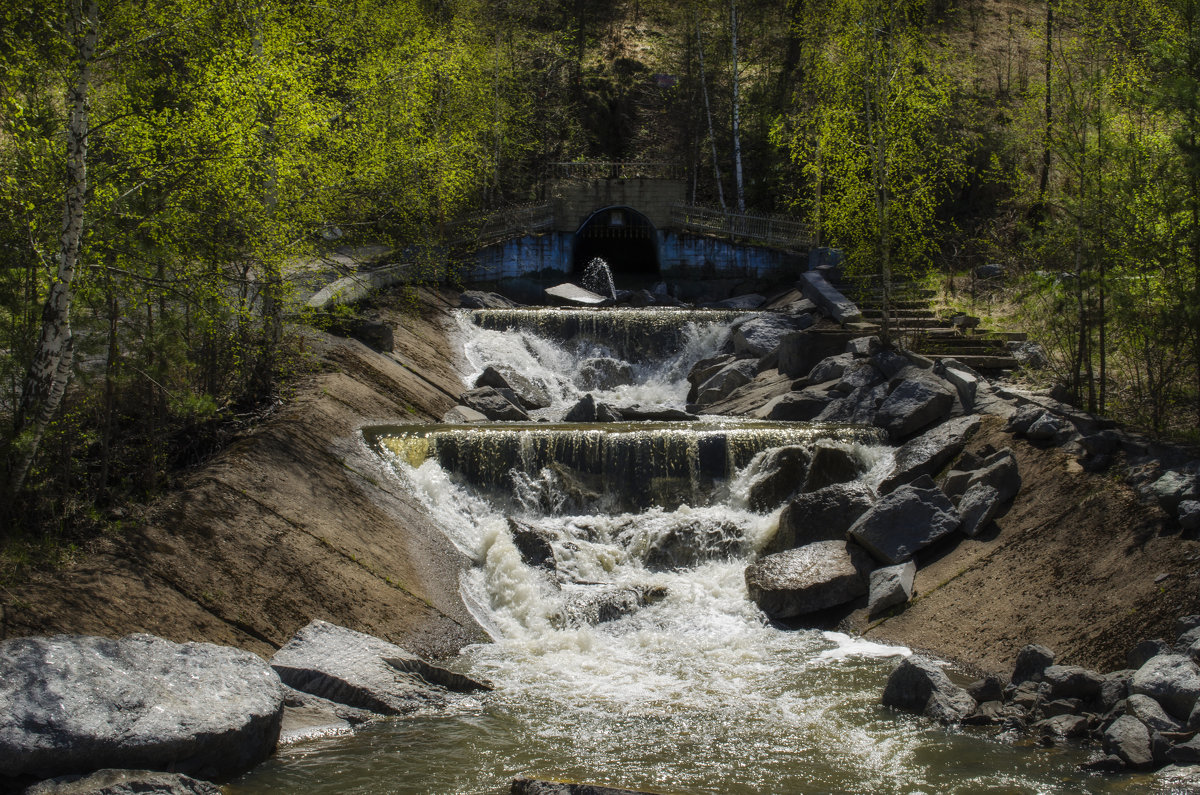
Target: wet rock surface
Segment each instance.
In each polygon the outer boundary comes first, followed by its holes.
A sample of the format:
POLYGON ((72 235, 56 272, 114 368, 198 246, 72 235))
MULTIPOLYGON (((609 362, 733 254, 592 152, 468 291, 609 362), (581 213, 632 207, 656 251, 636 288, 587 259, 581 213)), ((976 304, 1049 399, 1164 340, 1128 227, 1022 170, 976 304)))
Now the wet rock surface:
POLYGON ((283 709, 283 690, 279 678, 258 656, 242 650, 203 643, 176 644, 150 635, 131 635, 117 640, 79 635, 15 639, 0 643, 0 776, 53 776, 112 768, 175 770, 211 780, 243 771, 270 755, 278 738, 283 709))
POLYGON ((745 575, 750 598, 771 618, 792 618, 847 603, 867 593, 866 573, 870 568, 867 556, 854 544, 843 541, 823 541, 767 556, 748 567, 745 575))
POLYGON ((77 775, 58 777, 40 782, 23 790, 21 795, 220 795, 222 788, 213 783, 181 774, 145 770, 105 769, 83 776, 77 775))

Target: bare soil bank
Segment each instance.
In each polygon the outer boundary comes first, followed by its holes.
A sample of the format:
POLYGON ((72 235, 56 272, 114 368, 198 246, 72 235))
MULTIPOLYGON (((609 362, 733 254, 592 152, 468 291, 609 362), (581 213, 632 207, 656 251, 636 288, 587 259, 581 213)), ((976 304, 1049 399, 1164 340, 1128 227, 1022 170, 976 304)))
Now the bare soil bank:
MULTIPOLYGON (((443 656, 484 637, 458 599, 458 571, 468 563, 429 523, 419 507, 365 450, 358 430, 365 425, 433 421, 454 405, 462 388, 443 329, 456 296, 425 293, 420 319, 384 310, 395 331, 395 354, 379 354, 354 341, 307 331, 307 346, 323 371, 303 379, 289 405, 190 477, 186 486, 154 506, 145 525, 99 544, 76 564, 0 593, 0 637, 67 632, 116 636, 146 631, 173 640, 204 640, 238 646, 268 655, 311 619, 319 618, 394 641, 421 655, 443 656)), ((870 638, 902 643, 979 670, 1007 674, 1021 645, 1038 642, 1056 650, 1061 661, 1109 670, 1124 667, 1124 653, 1143 637, 1170 637, 1175 616, 1200 612, 1200 542, 1172 531, 1159 509, 1140 504, 1131 490, 1112 475, 1083 473, 1057 448, 1040 448, 1002 432, 1000 420, 988 418, 968 448, 1012 446, 1019 459, 1024 486, 993 536, 958 541, 927 553, 917 576, 918 597, 896 616, 870 623, 860 609, 843 623, 870 638)))
POLYGON ((989 416, 966 449, 1012 447, 1019 461, 1023 488, 992 534, 963 540, 925 556, 916 578, 917 597, 898 615, 869 624, 862 610, 849 617, 848 626, 872 639, 902 643, 981 672, 1009 675, 1020 647, 1039 642, 1056 652, 1058 661, 1107 671, 1125 668, 1125 654, 1142 639, 1158 637, 1174 641, 1174 618, 1200 612, 1200 542, 1180 535, 1157 506, 1144 505, 1118 476, 1119 464, 1108 474, 1084 473, 1073 460, 1054 446, 1039 447, 1003 432, 1001 419, 989 416))
POLYGON ((267 421, 189 476, 184 487, 153 506, 144 525, 98 544, 70 568, 40 575, 0 594, 0 638, 35 634, 82 633, 112 636, 144 631, 176 641, 202 640, 242 647, 267 656, 316 617, 391 640, 425 656, 447 655, 484 636, 458 598, 458 571, 468 563, 428 521, 419 506, 375 460, 358 433, 365 424, 435 421, 454 404, 461 385, 443 329, 452 296, 423 293, 420 318, 384 311, 395 332, 395 354, 380 354, 355 341, 305 330, 305 345, 318 373, 302 378, 291 401, 267 421))

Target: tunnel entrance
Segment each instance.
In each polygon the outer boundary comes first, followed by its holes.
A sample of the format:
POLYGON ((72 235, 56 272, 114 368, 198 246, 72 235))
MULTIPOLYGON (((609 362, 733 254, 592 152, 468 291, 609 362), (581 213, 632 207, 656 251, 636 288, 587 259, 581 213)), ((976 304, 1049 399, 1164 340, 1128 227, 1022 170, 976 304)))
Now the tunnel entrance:
POLYGON ((631 281, 657 281, 659 274, 658 240, 655 226, 646 216, 628 207, 617 206, 602 209, 593 213, 576 232, 573 250, 572 271, 577 277, 582 274, 591 260, 599 256, 607 261, 612 272, 624 285, 631 281))

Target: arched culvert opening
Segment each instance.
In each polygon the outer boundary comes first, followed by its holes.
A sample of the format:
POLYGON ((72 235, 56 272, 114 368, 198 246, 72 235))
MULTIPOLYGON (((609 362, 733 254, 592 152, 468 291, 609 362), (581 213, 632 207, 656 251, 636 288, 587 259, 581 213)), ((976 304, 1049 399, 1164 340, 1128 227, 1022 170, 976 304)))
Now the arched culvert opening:
POLYGON ((609 207, 594 212, 580 227, 575 236, 572 261, 572 273, 579 277, 595 257, 603 258, 618 281, 624 276, 626 281, 657 280, 659 275, 658 241, 655 226, 646 216, 628 207, 609 207))

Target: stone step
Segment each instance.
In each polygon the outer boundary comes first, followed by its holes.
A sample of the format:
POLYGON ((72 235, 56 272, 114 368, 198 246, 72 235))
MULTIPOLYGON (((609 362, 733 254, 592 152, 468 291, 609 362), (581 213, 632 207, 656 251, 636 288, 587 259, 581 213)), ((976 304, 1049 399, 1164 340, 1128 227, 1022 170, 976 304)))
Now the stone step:
MULTIPOLYGON (((896 309, 894 308, 890 310, 889 315, 894 318, 923 318, 933 321, 939 321, 940 319, 926 308, 908 309, 896 309)), ((864 317, 882 317, 884 311, 880 308, 860 308, 864 317)))
POLYGON ((996 338, 956 337, 942 336, 933 336, 921 341, 923 346, 933 349, 953 348, 957 349, 970 348, 1007 350, 1007 340, 996 338))
POLYGON ((979 355, 975 354, 963 355, 951 355, 938 353, 938 358, 953 358, 974 369, 979 370, 1015 369, 1018 365, 1017 361, 1010 355, 979 355))

